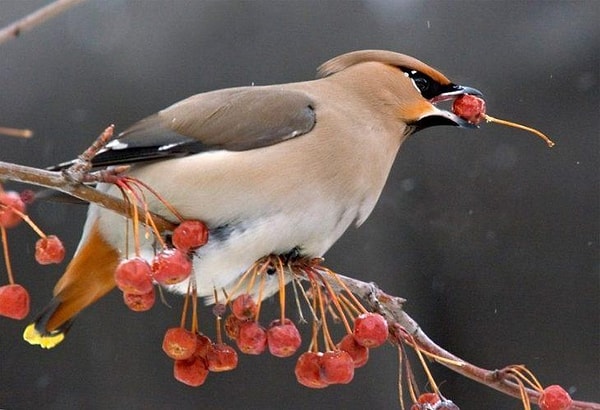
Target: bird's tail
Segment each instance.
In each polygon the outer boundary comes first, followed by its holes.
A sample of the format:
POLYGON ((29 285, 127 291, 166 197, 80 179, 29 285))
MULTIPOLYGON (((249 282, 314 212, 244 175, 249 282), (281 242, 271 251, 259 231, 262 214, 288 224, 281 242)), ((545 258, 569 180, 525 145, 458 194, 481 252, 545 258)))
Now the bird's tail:
POLYGON ((105 295, 115 286, 114 274, 119 258, 119 253, 104 240, 96 226, 93 226, 63 275, 54 288, 54 297, 44 310, 40 313, 35 321, 26 328, 23 336, 25 340, 34 345, 39 345, 43 348, 52 348, 62 341, 70 327, 74 318, 79 312, 105 295))

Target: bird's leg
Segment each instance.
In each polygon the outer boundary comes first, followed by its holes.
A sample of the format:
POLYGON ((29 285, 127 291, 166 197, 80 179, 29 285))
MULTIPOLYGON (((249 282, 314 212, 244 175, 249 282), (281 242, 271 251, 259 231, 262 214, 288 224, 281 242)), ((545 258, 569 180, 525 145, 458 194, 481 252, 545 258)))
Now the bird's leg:
POLYGON ((301 250, 299 246, 296 246, 287 252, 279 255, 281 259, 283 264, 286 265, 295 262, 303 257, 301 250))

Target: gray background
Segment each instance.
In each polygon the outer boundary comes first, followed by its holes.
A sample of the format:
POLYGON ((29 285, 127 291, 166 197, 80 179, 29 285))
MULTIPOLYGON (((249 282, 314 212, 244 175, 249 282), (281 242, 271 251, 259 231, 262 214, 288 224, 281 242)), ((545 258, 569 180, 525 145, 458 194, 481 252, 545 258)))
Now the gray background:
MULTIPOLYGON (((193 93, 231 86, 297 81, 312 78, 319 63, 346 51, 367 48, 389 49, 413 55, 440 69, 453 80, 484 91, 490 114, 536 126, 555 138, 557 145, 552 151, 533 135, 495 125, 484 125, 479 132, 439 127, 415 135, 403 146, 380 202, 365 226, 347 233, 327 255, 327 264, 340 272, 379 283, 386 291, 408 298, 407 310, 435 340, 453 352, 477 364, 495 369, 511 363, 526 363, 545 384, 559 383, 571 390, 576 398, 599 401, 599 296, 598 265, 599 216, 598 143, 600 2, 348 1, 97 1, 90 1, 0 47, 0 125, 35 129, 36 137, 29 141, 0 137, 0 159, 40 167, 75 157, 107 124, 114 122, 120 130, 133 122, 193 93)), ((171 362, 159 350, 164 329, 177 323, 179 310, 157 305, 150 314, 129 313, 115 291, 81 315, 64 343, 50 352, 23 343, 21 333, 25 323, 0 318, 0 408, 15 410, 36 408, 137 409, 237 408, 256 409, 383 409, 396 407, 396 353, 390 346, 373 351, 368 366, 358 371, 352 384, 313 391, 297 385, 293 374, 294 360, 243 356, 236 372, 211 375, 204 386, 193 390, 172 379, 171 362)), ((17 279, 31 290, 33 312, 44 306, 63 267, 40 267, 32 261, 33 234, 23 227, 9 232, 17 279)), ((518 402, 432 365, 444 392, 464 409, 518 409, 518 402)), ((84 207, 37 203, 30 213, 44 229, 62 236, 71 252, 75 248, 85 212, 84 207)), ((0 22, 3 26, 48 2, 0 0, 0 22)), ((205 312, 202 326, 213 328, 205 312)))

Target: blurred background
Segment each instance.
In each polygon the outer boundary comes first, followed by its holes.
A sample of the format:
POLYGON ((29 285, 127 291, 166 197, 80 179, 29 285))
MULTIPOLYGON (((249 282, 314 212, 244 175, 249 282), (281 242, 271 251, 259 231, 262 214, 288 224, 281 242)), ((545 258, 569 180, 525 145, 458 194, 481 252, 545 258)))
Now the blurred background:
MULTIPOLYGON (((370 48, 387 49, 410 54, 441 70, 455 82, 483 90, 490 114, 540 128, 558 143, 552 150, 530 133, 491 124, 474 131, 439 126, 416 134, 402 147, 385 191, 371 217, 360 229, 352 229, 325 255, 328 266, 342 273, 379 284, 387 292, 407 298, 406 309, 439 344, 467 360, 490 369, 523 362, 546 384, 562 384, 576 399, 600 401, 599 165, 599 40, 600 2, 594 1, 308 1, 161 1, 91 0, 0 47, 0 125, 34 129, 35 138, 26 140, 0 136, 0 160, 41 167, 76 157, 111 122, 120 129, 191 94, 233 86, 298 81, 313 78, 318 64, 347 51, 370 48)), ((230 409, 365 409, 398 409, 396 351, 390 346, 374 350, 366 367, 357 371, 352 384, 313 391, 295 383, 293 359, 242 356, 237 370, 226 374, 211 374, 202 388, 188 388, 172 379, 172 363, 160 350, 164 330, 178 323, 180 301, 169 296, 173 309, 159 304, 145 314, 131 313, 115 291, 80 315, 64 343, 49 352, 26 344, 20 336, 26 323, 0 318, 0 409, 230 409)), ((10 248, 17 280, 32 292, 32 313, 44 307, 64 266, 41 267, 33 261, 34 234, 24 226, 10 231, 10 248)), ((465 409, 519 409, 519 402, 431 364, 443 393, 465 409)), ((61 235, 71 253, 76 247, 85 214, 84 206, 37 203, 31 208, 31 215, 46 231, 61 235)), ((0 26, 4 26, 50 2, 29 0, 0 0, 0 26)), ((204 329, 214 328, 207 310, 201 320, 204 329)), ((21 189, 20 185, 8 183, 6 188, 21 189)))

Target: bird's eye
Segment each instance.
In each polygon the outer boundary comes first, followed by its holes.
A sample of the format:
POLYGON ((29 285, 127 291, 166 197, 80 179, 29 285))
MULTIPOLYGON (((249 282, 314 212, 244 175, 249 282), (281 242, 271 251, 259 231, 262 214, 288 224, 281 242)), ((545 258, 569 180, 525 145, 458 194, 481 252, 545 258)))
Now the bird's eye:
POLYGON ((413 69, 403 69, 406 76, 412 80, 414 85, 424 98, 429 99, 433 98, 441 92, 441 88, 444 88, 440 84, 425 74, 413 69))

